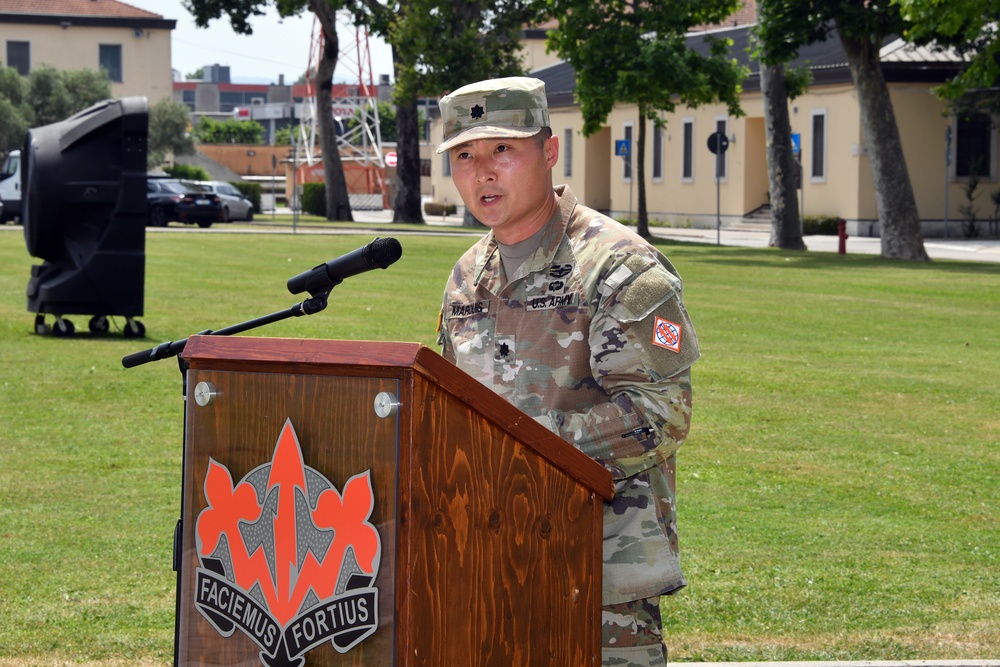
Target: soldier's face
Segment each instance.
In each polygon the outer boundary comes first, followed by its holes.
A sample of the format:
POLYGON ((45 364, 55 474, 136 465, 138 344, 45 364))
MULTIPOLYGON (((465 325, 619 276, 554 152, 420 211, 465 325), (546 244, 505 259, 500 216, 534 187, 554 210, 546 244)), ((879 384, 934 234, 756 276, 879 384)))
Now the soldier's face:
POLYGON ((553 214, 557 205, 557 199, 553 191, 551 171, 558 158, 558 140, 554 136, 542 141, 538 138, 510 139, 484 139, 471 141, 452 148, 450 152, 453 179, 467 207, 478 220, 493 230, 499 241, 506 243, 516 243, 529 237, 546 224, 553 214))

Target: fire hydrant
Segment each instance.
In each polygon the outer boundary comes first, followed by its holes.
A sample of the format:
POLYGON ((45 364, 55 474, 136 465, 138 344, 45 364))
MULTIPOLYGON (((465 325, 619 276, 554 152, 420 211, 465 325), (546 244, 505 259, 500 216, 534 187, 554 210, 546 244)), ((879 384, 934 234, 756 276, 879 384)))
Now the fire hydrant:
POLYGON ((846 241, 848 237, 846 230, 846 221, 843 219, 837 219, 838 239, 838 254, 846 254, 846 241))

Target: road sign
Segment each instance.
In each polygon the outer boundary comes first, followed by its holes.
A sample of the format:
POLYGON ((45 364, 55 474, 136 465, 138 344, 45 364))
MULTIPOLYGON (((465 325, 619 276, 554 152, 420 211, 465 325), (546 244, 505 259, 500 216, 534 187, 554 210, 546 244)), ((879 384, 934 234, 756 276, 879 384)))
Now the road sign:
POLYGON ((630 156, 630 140, 624 139, 626 140, 615 140, 615 155, 625 158, 630 156))
POLYGON ((801 150, 801 135, 798 133, 794 133, 791 135, 793 154, 796 155, 800 154, 801 150))
POLYGON ((717 131, 709 136, 708 141, 708 149, 714 154, 722 154, 726 152, 728 148, 729 140, 727 136, 723 132, 717 131))
POLYGON ((396 167, 398 160, 398 156, 396 152, 387 152, 384 157, 386 166, 391 167, 396 167))

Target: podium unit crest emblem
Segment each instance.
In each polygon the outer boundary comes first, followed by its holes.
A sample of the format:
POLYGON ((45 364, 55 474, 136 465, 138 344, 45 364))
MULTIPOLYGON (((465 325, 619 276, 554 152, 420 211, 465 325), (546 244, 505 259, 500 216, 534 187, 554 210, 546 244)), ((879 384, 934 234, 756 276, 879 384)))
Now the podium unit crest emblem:
POLYGON ((381 558, 381 539, 370 519, 375 501, 369 470, 350 477, 340 491, 324 476, 304 463, 301 447, 290 420, 285 420, 270 462, 253 469, 235 485, 227 467, 211 459, 203 486, 207 505, 198 515, 195 529, 197 553, 200 564, 195 576, 195 607, 222 636, 229 637, 238 629, 258 645, 262 663, 272 667, 299 667, 305 663, 304 654, 327 641, 339 652, 346 653, 375 632, 378 624, 378 590, 374 585, 381 558))

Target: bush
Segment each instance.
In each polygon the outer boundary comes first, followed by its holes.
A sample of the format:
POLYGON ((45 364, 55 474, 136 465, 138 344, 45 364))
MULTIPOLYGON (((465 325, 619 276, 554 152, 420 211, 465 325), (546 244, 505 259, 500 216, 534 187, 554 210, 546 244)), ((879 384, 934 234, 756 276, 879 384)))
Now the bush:
POLYGON ((457 212, 457 205, 453 204, 443 204, 435 202, 426 202, 424 206, 424 213, 431 216, 455 215, 457 212))
POLYGON ((255 212, 259 213, 262 211, 261 204, 261 197, 262 189, 260 184, 242 181, 230 183, 239 190, 245 196, 250 200, 253 205, 255 212))
POLYGON ((839 218, 832 216, 818 215, 820 216, 805 216, 803 223, 803 235, 827 235, 838 236, 838 224, 839 218))
POLYGON ((324 218, 326 217, 326 195, 324 183, 304 183, 302 187, 301 205, 301 209, 305 212, 324 218))
POLYGON ((211 176, 203 167, 187 164, 176 164, 164 168, 163 171, 173 178, 198 181, 206 181, 213 180, 211 176))

